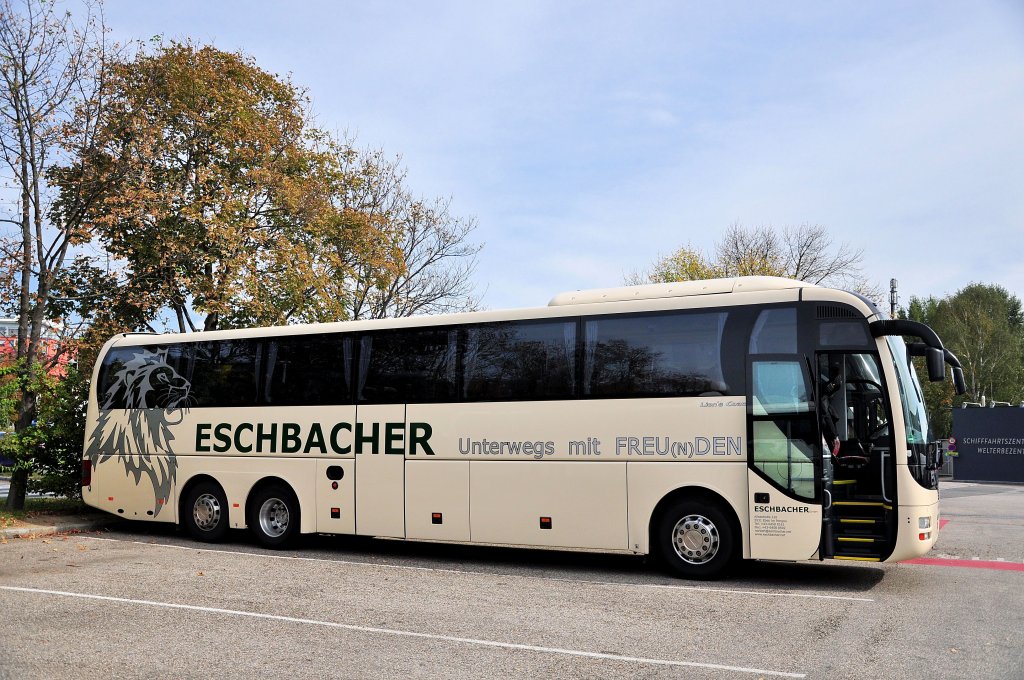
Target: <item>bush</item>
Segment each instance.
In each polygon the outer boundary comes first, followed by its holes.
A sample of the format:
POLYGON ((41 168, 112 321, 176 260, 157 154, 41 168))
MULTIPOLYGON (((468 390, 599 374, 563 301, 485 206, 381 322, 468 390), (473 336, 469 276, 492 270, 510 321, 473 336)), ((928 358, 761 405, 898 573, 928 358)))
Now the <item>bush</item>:
POLYGON ((34 447, 32 471, 28 484, 29 491, 48 493, 77 499, 81 494, 81 463, 83 452, 89 381, 76 367, 69 367, 67 374, 56 384, 40 393, 36 423, 31 430, 31 443, 34 447))

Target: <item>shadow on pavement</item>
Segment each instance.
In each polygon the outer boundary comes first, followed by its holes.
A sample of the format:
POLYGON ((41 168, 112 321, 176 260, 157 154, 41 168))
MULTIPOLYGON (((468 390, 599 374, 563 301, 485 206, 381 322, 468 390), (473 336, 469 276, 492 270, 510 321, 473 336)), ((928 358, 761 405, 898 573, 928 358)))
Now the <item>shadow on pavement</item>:
POLYGON ((283 554, 327 560, 350 561, 393 566, 565 580, 645 585, 695 586, 726 589, 758 589, 796 591, 826 591, 830 594, 860 594, 875 588, 884 578, 887 570, 881 565, 850 565, 833 562, 740 562, 723 580, 707 582, 677 579, 665 572, 656 559, 638 555, 480 545, 435 543, 372 538, 359 536, 305 535, 292 550, 277 552, 264 550, 244 531, 233 530, 225 543, 213 545, 196 542, 172 525, 125 522, 112 527, 110 538, 162 542, 206 548, 255 553, 283 554))

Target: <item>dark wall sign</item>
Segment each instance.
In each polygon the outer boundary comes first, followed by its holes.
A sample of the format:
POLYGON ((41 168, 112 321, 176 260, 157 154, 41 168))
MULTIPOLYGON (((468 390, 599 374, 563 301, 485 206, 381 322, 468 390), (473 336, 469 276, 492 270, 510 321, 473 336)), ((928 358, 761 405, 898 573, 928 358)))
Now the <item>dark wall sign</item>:
POLYGON ((999 407, 991 408, 953 409, 953 433, 956 440, 957 457, 954 464, 954 476, 956 480, 975 481, 1012 482, 1024 483, 1024 407, 999 407))

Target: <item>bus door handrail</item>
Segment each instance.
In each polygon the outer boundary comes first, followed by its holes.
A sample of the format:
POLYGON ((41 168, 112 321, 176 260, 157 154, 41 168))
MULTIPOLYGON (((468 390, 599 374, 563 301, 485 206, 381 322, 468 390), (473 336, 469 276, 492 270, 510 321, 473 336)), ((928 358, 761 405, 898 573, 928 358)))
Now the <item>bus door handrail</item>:
POLYGON ((888 449, 880 451, 881 457, 881 494, 884 501, 892 504, 892 500, 887 496, 886 489, 886 458, 891 455, 888 449))

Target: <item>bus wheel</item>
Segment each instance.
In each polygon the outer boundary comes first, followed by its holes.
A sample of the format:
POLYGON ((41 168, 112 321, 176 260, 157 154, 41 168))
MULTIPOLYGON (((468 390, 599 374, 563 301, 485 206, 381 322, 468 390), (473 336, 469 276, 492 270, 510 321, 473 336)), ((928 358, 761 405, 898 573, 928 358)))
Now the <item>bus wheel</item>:
POLYGON ((225 494, 217 483, 210 481, 203 481, 192 487, 185 501, 182 511, 184 524, 189 534, 195 539, 206 542, 217 542, 223 539, 229 527, 228 506, 225 494))
POLYGON ((281 548, 290 543, 299 530, 300 513, 298 501, 290 489, 280 484, 276 484, 265 487, 256 493, 249 504, 250 512, 248 523, 258 542, 267 548, 281 548))
POLYGON ((705 580, 719 578, 734 560, 735 544, 732 527, 725 512, 715 503, 703 501, 686 500, 673 504, 662 515, 658 523, 656 541, 665 562, 674 573, 685 578, 705 580))

